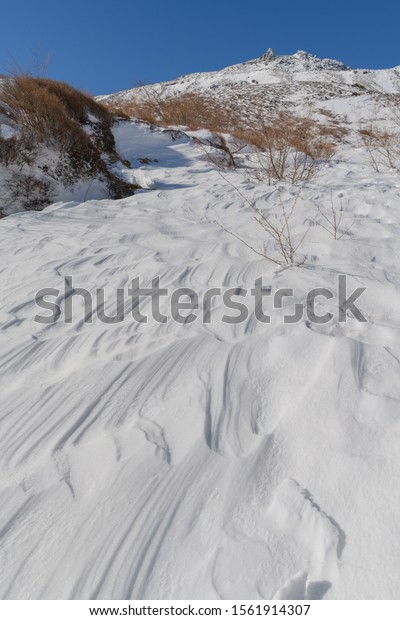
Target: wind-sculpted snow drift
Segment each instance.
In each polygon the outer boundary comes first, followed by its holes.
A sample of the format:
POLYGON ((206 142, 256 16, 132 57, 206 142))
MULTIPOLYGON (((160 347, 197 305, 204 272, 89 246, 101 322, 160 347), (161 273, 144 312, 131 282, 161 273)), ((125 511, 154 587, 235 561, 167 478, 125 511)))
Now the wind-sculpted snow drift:
MULTIPOLYGON (((300 235, 306 222, 315 221, 315 202, 322 207, 342 201, 346 221, 354 223, 349 234, 336 241, 320 226, 312 225, 302 248, 308 258, 302 268, 283 268, 262 259, 216 224, 216 220, 256 246, 265 240, 250 207, 187 136, 172 140, 170 134, 128 121, 115 129, 118 150, 133 166, 125 171, 126 180, 152 189, 122 200, 57 203, 38 213, 19 213, 1 220, 0 393, 0 553, 0 593, 3 598, 188 599, 243 599, 396 598, 400 596, 398 539, 400 440, 398 375, 400 367, 398 238, 400 234, 400 182, 394 173, 374 174, 362 150, 349 146, 302 191, 293 221, 293 235, 300 235), (310 289, 320 286, 336 289, 338 274, 348 274, 349 285, 367 288, 360 303, 368 322, 360 323, 350 315, 345 323, 314 324, 305 318, 292 325, 282 323, 280 310, 272 310, 270 324, 257 322, 253 310, 241 324, 221 323, 222 304, 216 300, 211 323, 138 323, 128 317, 121 323, 84 322, 84 308, 77 299, 72 324, 59 320, 46 326, 37 322, 36 292, 48 286, 62 291, 64 277, 72 274, 77 287, 106 289, 106 308, 112 313, 115 289, 127 287, 136 275, 147 283, 157 276, 170 290, 187 285, 201 294, 212 286, 250 288, 259 276, 270 288, 294 288, 294 302, 304 299, 310 289), (139 166, 138 158, 149 158, 158 162, 139 166)), ((225 177, 270 214, 277 206, 276 189, 247 181, 239 172, 225 172, 225 177)), ((298 189, 281 186, 281 200, 290 205, 298 189)), ((317 311, 323 313, 330 303, 321 301, 317 311)), ((62 311, 65 302, 60 292, 58 302, 62 311)))

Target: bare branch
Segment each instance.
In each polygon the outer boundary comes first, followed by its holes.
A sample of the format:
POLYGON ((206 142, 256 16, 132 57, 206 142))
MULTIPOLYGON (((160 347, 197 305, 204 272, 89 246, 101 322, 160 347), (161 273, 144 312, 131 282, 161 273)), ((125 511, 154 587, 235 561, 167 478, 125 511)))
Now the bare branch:
POLYGON ((347 234, 348 234, 354 224, 354 220, 344 231, 340 232, 340 225, 342 220, 343 214, 343 208, 342 201, 340 206, 339 215, 336 208, 334 204, 332 191, 330 197, 331 206, 330 211, 330 215, 327 215, 319 205, 315 204, 316 209, 326 223, 325 224, 318 222, 320 226, 330 234, 335 240, 339 240, 343 238, 347 234))
POLYGON ((311 223, 298 242, 294 244, 293 240, 290 221, 300 197, 301 187, 298 191, 289 209, 283 203, 279 189, 274 190, 278 193, 280 206, 280 215, 277 222, 272 221, 270 217, 266 216, 257 206, 255 202, 247 198, 237 187, 221 174, 221 177, 231 185, 251 208, 256 214, 253 218, 263 229, 268 235, 275 242, 277 255, 276 258, 266 253, 266 249, 260 250, 257 249, 235 233, 227 229, 221 224, 216 222, 221 228, 240 241, 255 253, 280 266, 300 266, 304 264, 306 256, 299 260, 296 254, 304 240, 311 226, 311 223))

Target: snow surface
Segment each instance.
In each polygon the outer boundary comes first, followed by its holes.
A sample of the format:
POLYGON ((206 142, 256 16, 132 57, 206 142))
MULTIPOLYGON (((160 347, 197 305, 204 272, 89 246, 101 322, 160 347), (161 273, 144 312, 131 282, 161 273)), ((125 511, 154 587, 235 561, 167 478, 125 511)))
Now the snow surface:
MULTIPOLYGON (((0 367, 0 502, 0 594, 3 598, 162 599, 303 599, 399 599, 400 421, 400 317, 399 294, 400 178, 393 173, 374 174, 365 153, 353 144, 344 145, 335 158, 301 193, 293 221, 293 235, 299 237, 316 216, 315 203, 323 209, 341 203, 351 231, 337 242, 315 222, 301 249, 309 256, 303 268, 281 268, 260 258, 218 226, 216 220, 256 245, 266 239, 249 206, 231 183, 270 214, 279 207, 275 188, 249 182, 241 172, 220 173, 186 135, 173 140, 171 134, 129 121, 116 128, 117 148, 133 165, 123 173, 149 188, 128 199, 57 203, 38 213, 18 213, 0 221, 0 367), (211 286, 251 288, 258 277, 273 289, 294 287, 296 301, 303 301, 309 289, 322 286, 336 289, 338 274, 349 274, 349 288, 366 287, 359 306, 369 322, 312 324, 305 318, 296 324, 283 324, 281 310, 271 310, 271 324, 256 322, 250 297, 248 319, 240 325, 222 323, 223 305, 216 299, 212 323, 135 323, 130 317, 116 325, 83 322, 83 308, 77 304, 72 324, 36 324, 35 293, 46 286, 61 289, 59 304, 64 309, 63 277, 73 275, 75 287, 106 289, 106 308, 111 314, 117 288, 127 288, 137 275, 145 287, 158 275, 164 287, 193 287, 200 295, 211 286), (137 159, 146 157, 158 161, 142 166, 137 159)), ((290 206, 298 190, 281 186, 281 199, 290 206)), ((319 305, 318 311, 334 310, 335 299, 319 305)))

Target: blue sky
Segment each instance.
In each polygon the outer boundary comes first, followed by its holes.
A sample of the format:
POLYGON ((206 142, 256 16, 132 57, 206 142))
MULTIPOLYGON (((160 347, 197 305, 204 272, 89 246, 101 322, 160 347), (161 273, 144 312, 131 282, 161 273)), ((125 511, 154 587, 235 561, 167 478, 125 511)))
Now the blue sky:
POLYGON ((57 2, 46 0, 11 0, 0 4, 0 73, 10 67, 11 55, 23 66, 29 65, 32 51, 40 49, 43 57, 50 51, 52 58, 47 75, 69 82, 94 94, 108 93, 133 86, 137 81, 148 83, 170 79, 189 72, 213 70, 259 56, 271 46, 278 54, 293 53, 299 48, 323 57, 337 58, 354 67, 383 68, 400 65, 400 2, 381 0, 377 2, 353 0, 330 2, 319 0, 249 0, 245 1, 205 0, 194 2, 187 0, 124 0, 109 2, 88 0, 57 2))

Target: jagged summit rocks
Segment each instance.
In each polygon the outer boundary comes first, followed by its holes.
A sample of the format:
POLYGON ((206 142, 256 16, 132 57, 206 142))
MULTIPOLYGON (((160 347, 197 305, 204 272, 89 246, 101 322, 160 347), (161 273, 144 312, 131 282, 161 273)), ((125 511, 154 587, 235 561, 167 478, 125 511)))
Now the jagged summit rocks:
POLYGON ((261 62, 269 64, 273 63, 274 66, 279 67, 292 68, 295 70, 326 70, 341 71, 350 70, 350 68, 342 62, 332 59, 324 58, 324 59, 302 50, 299 50, 295 53, 291 55, 278 55, 270 48, 258 58, 251 62, 261 62))
POLYGON ((276 57, 276 55, 272 49, 273 48, 268 48, 268 49, 264 54, 260 56, 260 60, 267 62, 269 62, 275 59, 276 57))

